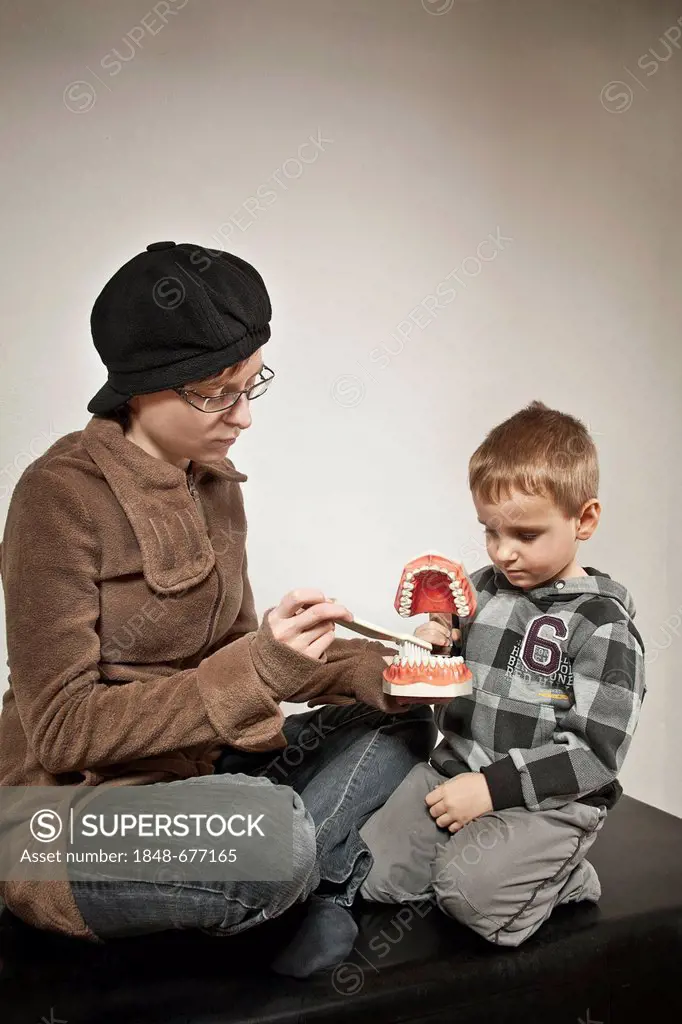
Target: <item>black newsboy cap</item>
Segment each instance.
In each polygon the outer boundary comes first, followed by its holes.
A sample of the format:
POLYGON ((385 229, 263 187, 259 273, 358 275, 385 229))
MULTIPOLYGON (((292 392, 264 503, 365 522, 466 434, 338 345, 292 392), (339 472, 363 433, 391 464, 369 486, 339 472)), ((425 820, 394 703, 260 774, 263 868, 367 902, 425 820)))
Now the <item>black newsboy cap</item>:
POLYGON ((126 402, 130 397, 178 386, 206 377, 249 357, 270 338, 271 303, 264 282, 254 267, 236 255, 190 243, 154 242, 119 269, 99 293, 91 313, 91 331, 94 344, 109 373, 107 382, 86 406, 91 413, 107 413, 126 402))

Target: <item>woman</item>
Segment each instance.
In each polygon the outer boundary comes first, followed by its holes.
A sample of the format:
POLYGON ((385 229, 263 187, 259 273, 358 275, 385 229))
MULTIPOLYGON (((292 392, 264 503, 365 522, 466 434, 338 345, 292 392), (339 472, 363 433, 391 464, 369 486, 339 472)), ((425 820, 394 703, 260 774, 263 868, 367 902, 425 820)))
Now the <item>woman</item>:
POLYGON ((90 316, 94 343, 109 372, 108 381, 87 406, 93 415, 84 429, 61 438, 23 473, 12 497, 0 556, 6 606, 10 683, 0 718, 0 784, 7 786, 167 785, 211 787, 211 799, 228 807, 235 786, 286 784, 294 808, 293 877, 287 882, 243 881, 168 883, 134 880, 95 881, 70 866, 68 881, 5 881, 2 894, 9 908, 29 923, 93 941, 172 928, 200 928, 214 935, 230 935, 276 916, 309 896, 307 916, 273 968, 301 977, 345 958, 358 931, 347 908, 371 867, 371 857, 357 830, 417 762, 426 758, 435 735, 429 708, 406 711, 381 691, 382 659, 392 653, 377 643, 335 640, 334 623, 353 616, 316 590, 291 590, 257 625, 245 554, 246 525, 240 484, 246 479, 225 456, 251 422, 250 401, 264 393, 274 375, 263 363, 262 347, 270 336, 271 305, 264 283, 253 267, 235 256, 193 245, 159 241, 126 263, 103 288, 90 316), (283 719, 281 700, 349 706, 327 707, 283 719))

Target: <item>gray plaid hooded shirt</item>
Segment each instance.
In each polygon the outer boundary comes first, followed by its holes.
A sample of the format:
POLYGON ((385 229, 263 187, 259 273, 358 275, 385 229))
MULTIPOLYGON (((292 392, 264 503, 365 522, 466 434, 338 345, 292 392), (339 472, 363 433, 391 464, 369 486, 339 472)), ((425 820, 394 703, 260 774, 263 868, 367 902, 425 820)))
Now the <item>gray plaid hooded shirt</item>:
POLYGON ((646 689, 643 642, 632 621, 636 612, 631 596, 623 586, 597 570, 585 567, 588 576, 555 581, 524 591, 510 583, 500 571, 489 565, 470 575, 479 602, 474 617, 461 619, 462 653, 473 676, 473 695, 459 697, 437 708, 436 721, 444 737, 430 760, 446 776, 481 770, 488 782, 494 809, 521 805, 533 810, 552 808, 575 799, 611 808, 623 792, 617 777, 635 730, 646 689))

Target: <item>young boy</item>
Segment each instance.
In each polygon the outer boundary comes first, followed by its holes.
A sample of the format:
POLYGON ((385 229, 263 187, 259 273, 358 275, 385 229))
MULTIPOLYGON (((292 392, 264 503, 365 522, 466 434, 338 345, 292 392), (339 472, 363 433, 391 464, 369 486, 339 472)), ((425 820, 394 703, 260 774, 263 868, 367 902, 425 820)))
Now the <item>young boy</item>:
MULTIPOLYGON (((458 697, 437 709, 437 723, 444 737, 427 763, 418 764, 387 801, 365 824, 360 833, 373 854, 374 864, 360 892, 367 899, 382 902, 407 902, 434 898, 443 911, 494 943, 515 947, 536 931, 560 902, 599 899, 601 889, 594 867, 584 859, 608 813, 623 792, 617 778, 634 731, 645 692, 643 643, 633 623, 634 604, 626 588, 598 570, 581 568, 577 560, 579 543, 592 537, 599 521, 598 462, 594 444, 581 421, 535 401, 490 432, 469 462, 469 482, 491 563, 470 576, 479 602, 474 616, 460 621, 462 651, 473 676, 473 695, 458 697)), ((416 633, 440 645, 460 634, 440 615, 416 633)))

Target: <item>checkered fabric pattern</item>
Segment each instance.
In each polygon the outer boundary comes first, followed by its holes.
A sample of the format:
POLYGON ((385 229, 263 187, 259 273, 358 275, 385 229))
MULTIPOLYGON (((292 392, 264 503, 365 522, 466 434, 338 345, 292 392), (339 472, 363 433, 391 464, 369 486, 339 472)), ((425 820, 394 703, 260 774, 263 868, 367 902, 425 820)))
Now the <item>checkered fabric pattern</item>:
POLYGON ((489 565, 470 575, 479 602, 474 617, 461 620, 463 656, 473 675, 473 695, 459 697, 437 709, 437 721, 444 738, 430 759, 446 776, 479 769, 486 776, 495 809, 521 805, 533 810, 552 808, 575 799, 611 807, 622 791, 617 778, 635 730, 646 689, 643 642, 633 623, 635 608, 628 590, 605 574, 587 567, 588 576, 561 580, 524 591, 510 584, 500 571, 489 565))

